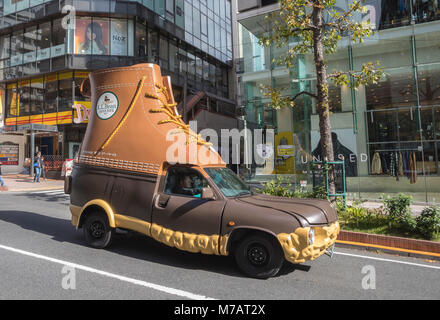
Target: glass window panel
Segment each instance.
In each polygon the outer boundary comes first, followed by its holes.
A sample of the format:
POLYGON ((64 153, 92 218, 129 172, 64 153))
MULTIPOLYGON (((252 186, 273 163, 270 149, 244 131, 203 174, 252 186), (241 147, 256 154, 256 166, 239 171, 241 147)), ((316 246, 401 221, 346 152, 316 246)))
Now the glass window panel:
POLYGON ((136 37, 135 46, 136 56, 147 56, 148 52, 147 51, 147 36, 146 25, 138 23, 136 25, 136 37))
POLYGON ((419 129, 419 117, 417 108, 406 108, 402 109, 399 109, 397 113, 398 117, 399 141, 413 141, 420 140, 419 132, 418 127, 419 129))
POLYGON ((175 0, 175 21, 176 25, 183 29, 184 27, 185 29, 185 25, 184 6, 184 1, 182 0, 175 0))
POLYGON ((46 23, 40 24, 37 31, 37 37, 36 41, 37 49, 37 60, 42 60, 50 58, 51 36, 51 24, 52 23, 48 22, 46 23))
POLYGON ((37 27, 32 27, 30 28, 25 30, 24 36, 23 57, 23 62, 25 63, 34 62, 36 59, 36 45, 37 31, 37 27))
POLYGON ((192 80, 194 79, 195 73, 195 56, 192 54, 188 53, 188 78, 192 80))
POLYGON ((388 68, 392 68, 406 66, 412 66, 411 40, 409 36, 403 37, 395 37, 387 36, 387 39, 373 39, 375 38, 366 39, 362 45, 355 45, 353 48, 353 62, 355 70, 361 70, 361 66, 366 63, 379 61, 382 67, 388 68))
POLYGON ((28 80, 26 81, 21 82, 23 83, 19 83, 18 89, 19 101, 19 112, 20 116, 23 116, 30 115, 30 107, 31 103, 30 96, 30 81, 28 80))
MULTIPOLYGON (((420 34, 416 34, 415 39, 416 46, 417 58, 416 57, 418 63, 425 63, 440 62, 440 56, 438 44, 440 43, 440 32, 437 30, 432 32, 424 32, 420 34)), ((436 27, 438 28, 437 24, 434 28, 436 27)))
POLYGON ((49 113, 56 112, 57 110, 57 100, 58 84, 57 75, 51 75, 45 76, 45 94, 44 98, 45 102, 44 111, 45 113, 49 113))
POLYGON ((193 26, 192 16, 193 12, 191 4, 189 4, 186 0, 184 5, 185 23, 185 31, 191 34, 192 34, 192 30, 193 26))
POLYGON ((4 59, 9 58, 10 54, 10 35, 7 35, 0 38, 0 59, 4 59))
POLYGON ((435 131, 434 112, 434 108, 432 107, 422 107, 424 108, 420 108, 420 120, 423 140, 432 140, 436 139, 435 131))
POLYGON ((179 68, 178 49, 176 45, 177 44, 171 43, 169 45, 169 68, 171 72, 179 73, 179 68))
POLYGON ((148 47, 149 55, 149 60, 153 62, 153 63, 157 63, 159 62, 158 45, 159 41, 158 40, 158 33, 150 30, 149 33, 149 43, 148 47))
POLYGON ((419 93, 420 105, 440 105, 440 64, 432 64, 426 66, 418 67, 418 85, 419 93))
POLYGON ((127 20, 117 19, 111 19, 111 33, 110 37, 111 41, 110 45, 111 51, 111 55, 120 56, 126 56, 128 53, 128 27, 127 20))
POLYGON ((23 31, 13 32, 11 39, 11 66, 14 66, 22 64, 23 42, 23 31))
POLYGON ((59 81, 59 88, 58 95, 59 93, 58 109, 59 111, 63 111, 72 110, 72 105, 73 101, 72 96, 73 81, 72 77, 67 79, 63 79, 59 81))
POLYGON ((160 46, 159 51, 160 63, 161 67, 164 67, 165 69, 169 69, 168 64, 169 53, 168 50, 168 42, 166 38, 161 36, 160 39, 160 46))
POLYGON ((386 111, 368 112, 366 113, 368 126, 368 142, 382 143, 381 144, 382 149, 388 149, 388 143, 394 142, 398 140, 397 129, 397 115, 394 110, 390 110, 386 111))
POLYGON ((43 113, 44 107, 44 83, 43 78, 39 78, 35 79, 32 79, 31 84, 31 110, 32 114, 39 114, 43 113))
POLYGON ((193 35, 199 39, 200 39, 201 35, 201 26, 200 15, 200 11, 194 7, 193 10, 193 35))
POLYGON ((413 76, 413 72, 411 68, 398 68, 400 69, 384 70, 387 74, 385 78, 377 84, 368 85, 366 88, 366 102, 368 110, 377 109, 393 108, 415 106, 416 104, 415 88, 413 76))
POLYGON ((10 117, 19 116, 19 112, 17 103, 18 99, 18 95, 17 86, 16 84, 12 84, 7 86, 6 104, 7 112, 7 116, 10 117))
POLYGON ((54 57, 64 55, 66 52, 67 35, 66 30, 62 25, 62 19, 57 19, 53 21, 52 42, 51 56, 54 57))

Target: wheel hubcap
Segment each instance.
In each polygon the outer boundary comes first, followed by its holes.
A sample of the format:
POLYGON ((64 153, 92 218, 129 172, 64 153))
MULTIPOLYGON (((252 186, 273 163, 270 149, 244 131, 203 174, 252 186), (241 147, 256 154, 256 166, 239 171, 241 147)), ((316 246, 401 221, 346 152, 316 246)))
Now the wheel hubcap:
POLYGON ((250 246, 247 252, 248 261, 249 260, 253 265, 257 266, 261 266, 265 264, 267 262, 268 258, 268 254, 267 250, 263 246, 255 244, 250 246))
POLYGON ((89 233, 90 231, 91 236, 97 239, 102 238, 105 232, 105 228, 103 224, 101 222, 97 221, 91 224, 89 228, 89 233))

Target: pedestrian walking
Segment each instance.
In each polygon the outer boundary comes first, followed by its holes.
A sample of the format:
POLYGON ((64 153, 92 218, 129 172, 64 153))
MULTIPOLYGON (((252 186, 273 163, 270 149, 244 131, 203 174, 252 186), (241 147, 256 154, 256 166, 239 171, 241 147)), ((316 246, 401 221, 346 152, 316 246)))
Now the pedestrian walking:
POLYGON ((4 191, 8 190, 8 189, 3 179, 2 178, 2 170, 1 161, 0 164, 0 186, 1 184, 0 190, 4 191))
POLYGON ((42 167, 41 158, 41 152, 38 152, 33 164, 35 172, 34 178, 33 182, 39 182, 37 183, 41 182, 39 181, 40 179, 42 167))
POLYGON ((46 181, 46 166, 44 160, 44 156, 41 156, 41 167, 43 180, 46 181))

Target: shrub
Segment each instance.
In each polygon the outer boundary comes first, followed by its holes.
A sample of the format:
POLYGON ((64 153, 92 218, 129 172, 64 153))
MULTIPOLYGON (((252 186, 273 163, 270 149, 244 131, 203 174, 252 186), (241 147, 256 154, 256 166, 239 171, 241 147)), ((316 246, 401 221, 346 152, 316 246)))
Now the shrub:
POLYGON ((361 207, 360 204, 354 204, 345 208, 342 202, 337 202, 336 208, 337 208, 339 220, 344 224, 354 227, 359 228, 370 228, 379 227, 387 224, 388 221, 386 216, 380 210, 376 209, 370 209, 361 207))
POLYGON ((415 231, 416 227, 416 220, 412 217, 410 207, 413 201, 412 197, 408 195, 404 194, 399 194, 391 198, 388 198, 383 200, 385 211, 388 215, 389 225, 392 228, 398 229, 410 232, 415 231))
POLYGON ((291 198, 292 196, 293 198, 292 186, 290 182, 286 182, 282 177, 278 176, 276 180, 272 180, 262 185, 261 193, 274 196, 287 197, 291 198))
POLYGON ((431 206, 424 209, 419 217, 416 218, 416 225, 417 231, 429 240, 434 239, 436 235, 440 234, 440 208, 436 206, 431 206))

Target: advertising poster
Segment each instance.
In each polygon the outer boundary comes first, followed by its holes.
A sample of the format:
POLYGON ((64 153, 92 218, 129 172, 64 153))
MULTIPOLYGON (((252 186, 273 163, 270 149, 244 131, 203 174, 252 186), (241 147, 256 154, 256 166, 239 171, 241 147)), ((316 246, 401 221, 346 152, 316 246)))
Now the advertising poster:
POLYGON ((128 47, 128 36, 127 20, 111 20, 111 55, 115 55, 126 56, 128 47))
MULTIPOLYGON (((356 137, 353 132, 353 129, 336 129, 332 131, 332 138, 334 150, 334 157, 337 161, 343 158, 345 161, 346 177, 352 177, 357 176, 357 152, 356 137)), ((322 161, 321 156, 321 150, 320 135, 318 131, 311 131, 312 155, 317 161, 322 161)))
POLYGON ((76 19, 75 42, 75 53, 78 54, 109 55, 109 20, 104 20, 94 19, 93 21, 90 19, 76 19))
POLYGON ((275 135, 275 143, 276 151, 275 160, 276 174, 294 174, 294 164, 295 166, 294 155, 293 134, 290 130, 289 132, 281 132, 275 135))
POLYGON ((10 142, 3 142, 5 143, 0 143, 0 161, 2 165, 18 165, 19 159, 19 144, 17 144, 10 142))

